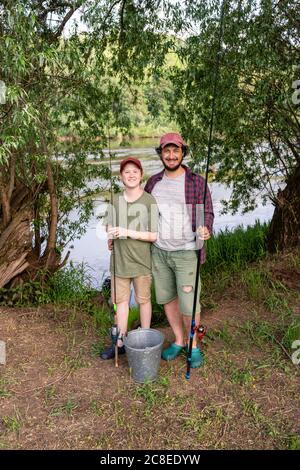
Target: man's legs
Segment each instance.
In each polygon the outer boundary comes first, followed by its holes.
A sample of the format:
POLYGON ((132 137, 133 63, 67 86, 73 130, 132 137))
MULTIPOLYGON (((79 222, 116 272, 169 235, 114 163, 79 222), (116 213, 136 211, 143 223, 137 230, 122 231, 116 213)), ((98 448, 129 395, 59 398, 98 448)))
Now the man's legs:
POLYGON ((157 304, 162 304, 169 323, 175 336, 175 344, 182 347, 184 343, 183 326, 182 317, 179 308, 177 293, 176 280, 173 263, 169 264, 170 253, 153 245, 152 248, 152 270, 154 281, 157 304))
MULTIPOLYGON (((194 295, 195 272, 197 261, 197 256, 194 250, 189 251, 165 252, 153 246, 152 253, 152 267, 155 284, 156 296, 158 303, 163 304, 165 313, 175 337, 175 341, 167 349, 163 351, 162 357, 167 360, 175 359, 182 349, 186 344, 186 337, 189 338, 194 295), (187 332, 185 337, 184 325, 187 332)), ((200 317, 199 309, 197 308, 195 321, 199 325, 200 317)), ((193 348, 196 349, 197 345, 197 338, 194 334, 193 341, 193 348)), ((200 283, 199 284, 197 299, 197 306, 199 307, 200 283)))
MULTIPOLYGON (((179 308, 178 297, 172 301, 164 305, 165 312, 169 323, 174 334, 175 338, 175 344, 182 346, 188 344, 191 325, 191 316, 189 315, 182 314, 179 308), (184 326, 186 331, 184 333, 184 326)), ((199 326, 200 320, 200 313, 195 315, 195 324, 199 326)), ((196 334, 194 334, 192 347, 195 348, 197 347, 197 338, 196 334)))
MULTIPOLYGON (((189 337, 191 326, 191 316, 185 315, 183 313, 183 320, 187 334, 187 345, 189 345, 189 337)), ((197 346, 197 336, 198 335, 194 334, 192 346, 192 348, 196 348, 197 346)), ((199 325, 200 321, 200 313, 195 315, 195 325, 199 325)))
MULTIPOLYGON (((170 255, 173 263, 176 280, 176 289, 178 297, 175 302, 171 302, 165 306, 166 314, 175 336, 175 346, 170 346, 169 350, 162 356, 168 360, 174 359, 180 352, 180 348, 175 347, 189 344, 189 340, 195 292, 194 288, 195 282, 195 273, 197 261, 196 251, 190 251, 181 251, 175 252, 170 255), (186 335, 185 334, 183 326, 185 327, 186 335), (175 303, 176 308, 173 307, 175 303)), ((203 357, 201 352, 197 346, 197 335, 194 333, 192 344, 192 367, 199 367, 203 362, 203 357)), ((200 292, 201 284, 199 281, 196 303, 195 325, 199 325, 200 319, 200 292)))
MULTIPOLYGON (((163 351, 162 356, 165 360, 170 360, 175 359, 182 350, 182 346, 189 345, 189 337, 191 325, 191 315, 183 315, 180 310, 178 297, 172 301, 164 305, 166 315, 175 337, 175 342, 171 344, 168 348, 163 351), (186 333, 183 331, 185 326, 186 333)), ((197 335, 194 333, 192 345, 192 367, 199 367, 203 361, 202 354, 197 347, 197 335)), ((195 324, 198 325, 200 321, 200 313, 195 315, 195 324)))
POLYGON ((178 297, 173 300, 165 304, 164 305, 164 310, 170 325, 175 337, 175 343, 179 346, 184 346, 185 342, 184 341, 183 318, 181 313, 179 307, 178 297))

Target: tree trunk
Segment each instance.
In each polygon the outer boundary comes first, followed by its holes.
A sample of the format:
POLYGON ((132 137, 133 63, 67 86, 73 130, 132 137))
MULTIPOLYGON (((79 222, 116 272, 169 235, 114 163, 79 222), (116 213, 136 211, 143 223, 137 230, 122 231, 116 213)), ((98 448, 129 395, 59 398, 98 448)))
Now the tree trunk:
POLYGON ((277 197, 277 203, 271 223, 267 238, 268 249, 270 252, 281 251, 299 245, 300 239, 300 165, 298 165, 293 174, 289 176, 286 187, 278 192, 277 197))
POLYGON ((14 287, 30 279, 38 279, 45 280, 49 274, 53 273, 59 269, 65 264, 66 260, 61 261, 61 255, 55 250, 56 239, 57 217, 57 209, 55 193, 50 194, 51 203, 50 226, 51 229, 49 234, 47 246, 43 254, 41 252, 41 243, 40 234, 34 226, 34 221, 36 214, 36 202, 34 194, 35 191, 24 186, 17 182, 16 186, 8 205, 9 212, 2 202, 7 200, 2 197, 0 208, 0 288, 6 287, 14 287), (34 235, 39 238, 33 243, 34 235))
POLYGON ((0 235, 0 288, 4 287, 13 279, 25 271, 29 265, 27 258, 32 248, 32 233, 30 228, 32 221, 32 211, 26 206, 21 209, 12 217, 10 222, 0 235))

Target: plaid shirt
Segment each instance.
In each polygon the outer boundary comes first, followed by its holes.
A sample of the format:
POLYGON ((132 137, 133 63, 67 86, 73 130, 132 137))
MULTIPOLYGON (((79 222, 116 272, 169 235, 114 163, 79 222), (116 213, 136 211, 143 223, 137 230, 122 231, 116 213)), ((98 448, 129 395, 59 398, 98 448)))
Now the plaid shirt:
MULTIPOLYGON (((193 232, 196 232, 196 206, 204 203, 205 180, 203 177, 192 172, 186 165, 182 165, 186 172, 185 177, 185 202, 191 209, 191 213, 189 213, 193 232)), ((204 224, 212 234, 212 230, 214 218, 213 206, 210 192, 208 186, 207 188, 204 212, 204 224)), ((162 180, 165 171, 163 170, 149 178, 144 189, 146 192, 151 193, 156 183, 162 180)), ((201 264, 205 263, 205 248, 203 244, 203 247, 200 251, 200 256, 201 264)))

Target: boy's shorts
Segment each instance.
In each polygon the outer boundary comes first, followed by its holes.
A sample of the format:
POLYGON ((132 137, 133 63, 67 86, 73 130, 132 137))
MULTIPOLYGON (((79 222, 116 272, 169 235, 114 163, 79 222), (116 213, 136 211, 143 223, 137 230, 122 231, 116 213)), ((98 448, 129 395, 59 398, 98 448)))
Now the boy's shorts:
MULTIPOLYGON (((151 300, 151 292, 152 274, 142 275, 137 277, 131 278, 124 278, 116 276, 116 303, 119 303, 127 301, 129 304, 130 298, 131 288, 131 282, 133 282, 134 289, 135 293, 135 299, 138 304, 142 304, 146 303, 151 300)), ((114 296, 114 279, 112 275, 111 286, 111 296, 113 303, 115 299, 114 296)))
MULTIPOLYGON (((180 310, 183 315, 192 315, 193 309, 195 280, 197 261, 197 252, 194 250, 186 250, 170 251, 162 250, 152 244, 152 271, 154 282, 157 304, 166 304, 178 297, 180 310), (184 288, 190 291, 185 293, 184 288)), ((200 314, 200 296, 201 284, 199 278, 197 297, 196 314, 200 314)))

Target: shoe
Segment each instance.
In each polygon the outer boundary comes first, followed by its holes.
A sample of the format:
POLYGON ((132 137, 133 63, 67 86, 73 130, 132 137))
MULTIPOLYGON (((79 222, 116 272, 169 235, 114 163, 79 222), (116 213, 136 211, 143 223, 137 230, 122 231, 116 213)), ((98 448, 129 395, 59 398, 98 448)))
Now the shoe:
MULTIPOLYGON (((115 347, 116 346, 112 345, 108 347, 100 354, 100 358, 104 360, 113 359, 115 356, 115 347)), ((118 347, 118 354, 120 355, 125 354, 125 349, 124 344, 122 347, 118 347)))
POLYGON ((184 348, 184 346, 181 346, 174 343, 172 343, 169 347, 162 351, 162 355, 161 356, 164 360, 168 361, 173 360, 181 353, 184 348))
MULTIPOLYGON (((192 349, 191 358, 191 368, 197 368, 203 365, 204 361, 204 356, 201 350, 197 347, 192 349)), ((185 350, 188 355, 188 349, 186 348, 185 350)))

